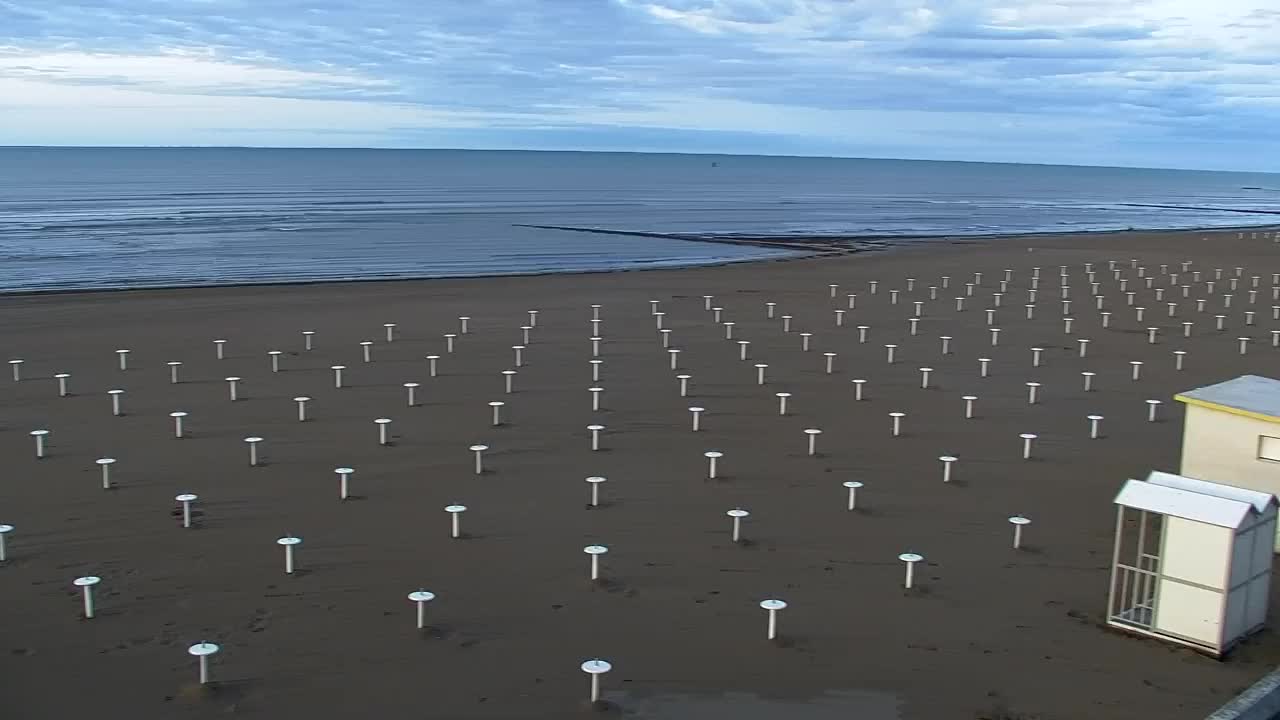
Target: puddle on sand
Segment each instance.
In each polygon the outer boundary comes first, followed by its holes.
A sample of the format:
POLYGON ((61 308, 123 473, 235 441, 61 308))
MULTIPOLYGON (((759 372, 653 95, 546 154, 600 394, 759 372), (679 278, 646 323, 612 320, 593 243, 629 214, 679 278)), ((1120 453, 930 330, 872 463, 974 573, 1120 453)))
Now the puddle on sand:
POLYGON ((717 717, 730 717, 736 720, 888 720, 900 720, 901 701, 892 694, 854 690, 850 691, 829 691, 819 696, 800 699, 781 699, 765 698, 749 693, 699 694, 680 694, 605 692, 604 697, 623 717, 638 720, 704 720, 717 717))

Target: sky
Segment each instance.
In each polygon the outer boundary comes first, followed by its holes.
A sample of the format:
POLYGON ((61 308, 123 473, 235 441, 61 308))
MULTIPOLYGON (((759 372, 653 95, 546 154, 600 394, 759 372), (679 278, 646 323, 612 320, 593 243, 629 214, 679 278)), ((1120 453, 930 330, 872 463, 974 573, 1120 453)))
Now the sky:
POLYGON ((815 155, 1280 171, 1280 3, 1269 0, 288 0, 0 0, 0 145, 210 145, 499 148, 815 155))

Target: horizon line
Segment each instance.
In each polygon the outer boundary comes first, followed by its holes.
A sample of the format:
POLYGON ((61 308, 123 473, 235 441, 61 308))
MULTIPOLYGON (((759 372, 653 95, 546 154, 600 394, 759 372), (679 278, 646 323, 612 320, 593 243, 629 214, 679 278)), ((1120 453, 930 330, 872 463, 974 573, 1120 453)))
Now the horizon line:
POLYGON ((939 159, 780 153, 738 153, 683 151, 617 150, 510 148, 503 147, 481 148, 451 147, 382 146, 234 145, 72 145, 0 145, 0 150, 23 149, 74 150, 116 149, 135 150, 330 150, 338 151, 499 152, 652 155, 702 157, 804 159, 1001 165, 1119 170, 1148 170, 1174 172, 1196 172, 1275 175, 1280 171, 1208 169, 1165 166, 1161 167, 1129 165, 1102 165, 1001 161, 939 159))

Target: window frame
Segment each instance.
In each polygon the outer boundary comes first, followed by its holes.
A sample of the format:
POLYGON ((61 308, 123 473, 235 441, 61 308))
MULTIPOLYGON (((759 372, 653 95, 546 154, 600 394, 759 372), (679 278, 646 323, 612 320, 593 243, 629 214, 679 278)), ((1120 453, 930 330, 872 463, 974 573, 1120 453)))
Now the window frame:
POLYGON ((1265 440, 1274 440, 1277 444, 1277 451, 1280 452, 1280 437, 1271 436, 1260 434, 1256 446, 1256 459, 1262 461, 1274 463, 1280 463, 1280 455, 1274 457, 1270 457, 1263 455, 1263 448, 1265 440))

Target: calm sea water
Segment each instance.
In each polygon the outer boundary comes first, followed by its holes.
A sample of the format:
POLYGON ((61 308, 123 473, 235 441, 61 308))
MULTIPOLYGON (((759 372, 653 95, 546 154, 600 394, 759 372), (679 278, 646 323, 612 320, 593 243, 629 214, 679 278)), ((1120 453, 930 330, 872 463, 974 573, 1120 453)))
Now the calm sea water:
POLYGON ((949 236, 1154 228, 1216 227, 1276 223, 1277 217, 1223 211, 1233 209, 1280 210, 1280 175, 907 161, 637 154, 427 150, 0 148, 0 291, 74 289, 557 272, 704 264, 785 255, 785 251, 664 238, 580 233, 519 227, 529 224, 704 236, 763 235, 949 236), (1181 209, 1134 207, 1125 203, 1172 205, 1181 209))

